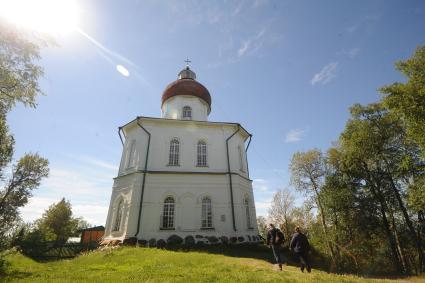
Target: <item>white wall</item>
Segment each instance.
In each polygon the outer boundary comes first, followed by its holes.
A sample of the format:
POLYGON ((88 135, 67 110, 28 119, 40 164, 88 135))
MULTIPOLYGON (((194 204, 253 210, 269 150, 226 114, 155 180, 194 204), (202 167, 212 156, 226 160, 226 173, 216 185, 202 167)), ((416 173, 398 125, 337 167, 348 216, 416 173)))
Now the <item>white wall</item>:
POLYGON ((209 105, 203 100, 195 96, 177 95, 166 100, 162 106, 162 117, 169 119, 183 119, 182 114, 183 107, 187 106, 191 107, 192 111, 192 120, 201 121, 208 121, 208 115, 210 111, 209 105))
MULTIPOLYGON (((246 160, 243 155, 243 165, 241 170, 238 147, 245 149, 245 142, 249 135, 242 129, 229 140, 229 157, 232 175, 235 219, 237 231, 233 230, 230 196, 229 180, 226 147, 226 139, 236 131, 237 126, 233 124, 210 123, 200 122, 141 118, 140 122, 151 134, 148 165, 146 169, 150 171, 165 172, 180 172, 180 174, 162 173, 158 174, 148 173, 146 179, 139 239, 166 238, 173 233, 182 236, 188 235, 243 236, 247 239, 247 235, 253 236, 257 234, 255 207, 251 182, 248 178, 246 160), (176 199, 175 231, 160 230, 160 216, 162 212, 164 199, 169 195, 176 199), (214 230, 201 230, 201 200, 203 196, 211 196, 213 208, 213 224, 214 230), (178 138, 180 142, 180 166, 168 166, 169 144, 172 138, 178 138), (201 139, 205 140, 207 144, 208 167, 196 167, 197 142, 201 139), (250 199, 250 215, 253 230, 247 228, 245 207, 243 201, 246 196, 250 199)), ((111 238, 120 239, 134 237, 136 232, 143 176, 142 171, 145 165, 148 136, 136 123, 131 123, 124 128, 126 140, 123 151, 123 156, 120 168, 119 177, 115 177, 106 227, 105 238, 111 238), (125 211, 120 232, 111 232, 118 197, 123 197, 126 201, 125 211), (135 141, 134 162, 127 162, 132 141, 135 141), (127 163, 132 164, 129 169, 124 167, 127 163)))

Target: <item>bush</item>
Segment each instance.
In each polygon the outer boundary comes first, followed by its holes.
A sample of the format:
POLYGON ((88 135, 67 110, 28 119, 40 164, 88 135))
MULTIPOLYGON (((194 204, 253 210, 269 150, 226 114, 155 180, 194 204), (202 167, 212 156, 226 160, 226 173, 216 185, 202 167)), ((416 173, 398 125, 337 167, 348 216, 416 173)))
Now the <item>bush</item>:
POLYGON ((180 236, 176 235, 171 235, 167 240, 167 244, 170 245, 178 245, 182 244, 183 240, 180 236))
POLYGON ((148 241, 146 240, 141 239, 143 240, 138 240, 138 245, 144 247, 146 247, 148 243, 148 241))
POLYGON ((0 257, 0 277, 6 273, 7 268, 9 264, 4 258, 1 254, 0 257))
POLYGON ((240 242, 244 242, 244 237, 241 236, 236 239, 240 242))
POLYGON ((164 247, 165 249, 166 244, 165 240, 161 239, 159 240, 158 240, 156 244, 157 248, 163 249, 164 247))
POLYGON ((195 244, 195 240, 193 236, 189 235, 190 236, 186 236, 184 240, 184 244, 189 247, 194 246, 195 244))
POLYGON ((213 236, 208 236, 207 238, 209 242, 213 244, 218 243, 218 241, 219 241, 217 237, 213 236))
POLYGON ((230 240, 231 243, 236 243, 237 242, 237 238, 235 237, 231 237, 230 240))
POLYGON ((228 237, 224 236, 221 236, 220 239, 223 244, 228 244, 229 240, 228 237))
POLYGON ((149 247, 155 247, 157 243, 156 240, 157 239, 152 238, 148 241, 149 247))

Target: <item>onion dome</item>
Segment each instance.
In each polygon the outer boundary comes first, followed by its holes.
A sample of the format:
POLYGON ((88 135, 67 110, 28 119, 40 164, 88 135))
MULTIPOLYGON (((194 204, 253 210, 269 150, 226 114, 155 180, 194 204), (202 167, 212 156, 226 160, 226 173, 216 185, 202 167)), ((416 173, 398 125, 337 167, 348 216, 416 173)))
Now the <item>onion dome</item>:
POLYGON ((203 100, 208 104, 209 108, 211 108, 211 97, 209 91, 200 83, 196 81, 196 75, 187 65, 186 68, 181 71, 178 75, 178 80, 171 83, 167 86, 162 95, 162 105, 167 100, 172 97, 180 95, 184 95, 193 96, 197 97, 203 100))

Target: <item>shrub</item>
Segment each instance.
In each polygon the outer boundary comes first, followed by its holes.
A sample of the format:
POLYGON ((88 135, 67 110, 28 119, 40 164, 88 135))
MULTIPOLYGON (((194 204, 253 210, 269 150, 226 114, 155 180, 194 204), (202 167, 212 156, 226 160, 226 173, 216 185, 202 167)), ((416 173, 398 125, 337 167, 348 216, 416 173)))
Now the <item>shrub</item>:
POLYGON ((237 242, 237 238, 235 237, 231 237, 230 240, 231 243, 236 243, 237 242))
POLYGON ((146 240, 141 239, 143 240, 138 240, 138 245, 144 247, 146 247, 148 243, 148 241, 146 240))
POLYGON ((241 236, 236 239, 240 242, 244 242, 245 238, 244 240, 244 237, 241 236))
POLYGON ((157 243, 155 238, 152 238, 148 241, 149 247, 155 247, 157 243))
POLYGON ((184 243, 185 245, 191 247, 189 246, 194 246, 195 244, 195 240, 193 236, 189 235, 190 236, 186 236, 184 240, 184 243))
POLYGON ((228 244, 229 240, 228 237, 224 236, 221 236, 220 239, 223 244, 228 244))
POLYGON ((171 235, 167 240, 167 244, 170 245, 178 245, 182 244, 183 240, 180 236, 176 235, 171 235))
POLYGON ((158 240, 156 244, 157 248, 163 249, 163 247, 164 249, 166 245, 166 241, 162 239, 158 240))
POLYGON ((218 241, 219 241, 217 237, 213 236, 208 236, 207 238, 209 242, 213 244, 218 243, 218 241))

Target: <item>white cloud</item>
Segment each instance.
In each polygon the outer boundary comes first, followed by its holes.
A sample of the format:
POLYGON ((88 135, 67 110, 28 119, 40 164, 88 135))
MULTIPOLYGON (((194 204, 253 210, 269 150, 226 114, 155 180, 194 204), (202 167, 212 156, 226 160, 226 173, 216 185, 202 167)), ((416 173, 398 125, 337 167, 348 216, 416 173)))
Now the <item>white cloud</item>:
POLYGON ((253 189, 256 190, 261 191, 259 192, 264 192, 269 190, 269 186, 268 188, 269 182, 267 180, 261 179, 254 179, 253 182, 253 189))
MULTIPOLYGON (((106 218, 108 209, 108 205, 92 204, 82 204, 76 203, 71 201, 72 209, 74 216, 78 217, 82 217, 86 220, 93 225, 105 225, 106 218)), ((27 205, 20 209, 22 217, 25 221, 30 222, 35 220, 41 217, 45 210, 49 208, 49 206, 60 201, 62 197, 39 197, 35 196, 30 199, 27 205)))
POLYGON ((21 208, 22 218, 26 221, 32 221, 41 217, 42 213, 52 204, 57 202, 64 197, 71 202, 74 215, 85 218, 90 224, 97 225, 104 225, 106 219, 110 194, 112 190, 112 178, 116 176, 117 167, 105 161, 95 158, 87 156, 72 157, 74 162, 68 162, 66 166, 60 166, 53 164, 51 167, 49 177, 44 180, 38 189, 34 191, 34 195, 26 206, 21 208), (77 159, 77 164, 74 163, 77 159))
POLYGON ((86 162, 92 165, 98 166, 102 168, 112 170, 116 172, 118 171, 118 166, 115 165, 93 157, 87 156, 82 156, 77 158, 80 160, 86 162))
POLYGON ((242 41, 240 48, 239 48, 237 53, 239 57, 241 57, 245 55, 252 54, 254 53, 262 47, 263 43, 263 37, 265 33, 266 29, 262 29, 254 36, 242 41))
POLYGON ((328 83, 333 79, 336 77, 336 71, 339 63, 337 62, 331 62, 323 67, 322 70, 314 75, 310 83, 313 85, 320 83, 324 85, 328 83))
POLYGON ((286 134, 285 138, 285 142, 288 143, 292 143, 297 142, 301 140, 303 135, 304 135, 305 131, 304 129, 292 129, 286 134))

